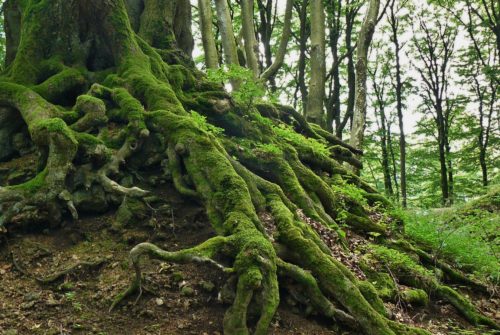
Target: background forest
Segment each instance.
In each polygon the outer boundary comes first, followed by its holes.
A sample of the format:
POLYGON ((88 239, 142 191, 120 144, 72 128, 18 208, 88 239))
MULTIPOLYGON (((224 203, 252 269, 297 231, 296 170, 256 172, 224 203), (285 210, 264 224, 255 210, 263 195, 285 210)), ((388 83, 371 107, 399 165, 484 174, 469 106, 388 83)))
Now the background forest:
MULTIPOLYGON (((377 188, 404 206, 417 207, 437 207, 463 202, 485 192, 485 187, 498 182, 499 162, 499 136, 498 73, 499 5, 493 1, 404 1, 392 0, 380 4, 373 40, 368 51, 367 112, 362 175, 377 188), (443 146, 447 191, 444 195, 440 185, 440 142, 443 146), (444 141, 439 140, 439 129, 442 125, 444 141)), ((246 76, 251 87, 241 87, 241 94, 278 100, 301 110, 306 110, 310 93, 312 46, 312 15, 309 7, 314 1, 294 1, 290 19, 285 16, 287 0, 271 1, 258 0, 254 8, 257 72, 263 72, 271 67, 276 56, 280 54, 280 41, 284 35, 284 25, 291 24, 290 38, 284 56, 284 63, 268 80, 268 84, 260 89, 253 83, 251 73, 246 76)), ((370 2, 364 1, 340 0, 336 1, 324 1, 325 67, 324 72, 325 88, 322 112, 326 121, 325 128, 333 132, 340 138, 349 138, 354 110, 358 34, 370 2)), ((236 36, 239 65, 253 68, 245 57, 242 6, 231 0, 229 8, 234 32, 243 32, 236 36)), ((200 68, 206 67, 200 28, 196 26, 193 30, 196 34, 195 60, 200 68)), ((227 65, 228 61, 222 59, 223 47, 217 21, 213 17, 213 30, 218 58, 217 65, 227 65)), ((233 76, 242 76, 244 71, 232 67, 233 76)))

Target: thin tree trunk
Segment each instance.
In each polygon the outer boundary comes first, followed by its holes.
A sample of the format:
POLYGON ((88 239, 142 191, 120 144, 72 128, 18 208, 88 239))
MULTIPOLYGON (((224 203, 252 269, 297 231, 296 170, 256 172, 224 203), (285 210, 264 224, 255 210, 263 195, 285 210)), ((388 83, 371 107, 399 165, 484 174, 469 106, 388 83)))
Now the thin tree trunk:
POLYGON ((388 146, 391 158, 392 166, 392 176, 395 188, 396 201, 399 202, 399 185, 397 177, 397 166, 395 154, 394 152, 392 139, 391 124, 389 121, 387 124, 387 146, 388 146))
POLYGON ((291 22, 292 12, 294 0, 287 0, 285 11, 284 22, 283 30, 282 35, 278 49, 275 59, 262 74, 260 78, 265 81, 269 80, 274 77, 281 66, 282 66, 291 34, 291 22))
POLYGON ((306 116, 308 121, 315 123, 323 127, 325 126, 325 117, 323 107, 324 103, 326 71, 325 66, 325 17, 323 4, 323 0, 311 0, 311 58, 310 62, 311 66, 310 74, 309 89, 307 112, 306 116))
POLYGON ((438 131, 438 143, 439 151, 440 173, 440 183, 442 195, 442 206, 448 206, 449 202, 449 187, 448 183, 447 162, 446 158, 445 137, 445 130, 443 117, 442 112, 439 111, 440 107, 438 106, 436 110, 438 114, 436 119, 438 131))
POLYGON ((215 40, 212 28, 212 11, 209 0, 198 0, 198 7, 200 18, 200 27, 205 57, 205 63, 208 69, 213 69, 218 68, 219 62, 219 57, 217 51, 215 40))
MULTIPOLYGON (((346 35, 345 40, 347 52, 349 52, 347 59, 347 84, 348 90, 347 107, 344 116, 340 125, 336 130, 337 136, 342 139, 342 133, 346 126, 348 122, 352 122, 352 118, 354 110, 356 79, 355 69, 354 62, 354 52, 351 52, 352 47, 352 36, 355 20, 356 15, 359 9, 351 8, 347 10, 346 19, 346 35)), ((347 6, 352 6, 352 3, 348 3, 347 6)))
POLYGON ((232 22, 227 1, 228 0, 215 0, 219 29, 221 37, 222 44, 224 52, 224 56, 226 65, 239 65, 238 55, 234 32, 233 29, 232 22))
POLYGON ((308 88, 305 81, 306 59, 306 54, 307 42, 309 35, 309 23, 307 19, 307 7, 310 0, 304 0, 298 7, 300 23, 299 49, 298 72, 298 84, 300 91, 301 95, 303 115, 307 115, 308 88))
POLYGON ((254 22, 253 20, 254 2, 253 0, 241 0, 242 27, 247 67, 253 71, 254 78, 259 78, 260 72, 258 61, 258 55, 259 53, 258 46, 255 35, 254 22))
POLYGON ((403 87, 401 76, 400 51, 401 47, 399 43, 398 29, 399 21, 394 10, 395 1, 391 2, 389 21, 392 31, 392 41, 394 45, 395 66, 396 74, 396 83, 395 87, 396 99, 396 107, 398 119, 399 131, 400 168, 401 201, 403 208, 407 207, 406 165, 406 142, 405 138, 402 101, 403 87))
POLYGON ((384 178, 384 187, 386 195, 392 197, 394 192, 393 191, 391 180, 391 173, 389 165, 388 142, 388 138, 387 133, 385 112, 384 107, 379 105, 381 131, 380 142, 382 154, 382 166, 384 178))
POLYGON ((332 88, 327 107, 327 116, 326 127, 328 131, 333 132, 334 130, 337 137, 341 138, 341 131, 339 137, 338 130, 340 127, 340 111, 341 113, 340 104, 340 73, 339 69, 340 65, 339 59, 338 44, 340 37, 340 14, 342 4, 341 0, 336 1, 330 0, 328 3, 328 7, 327 14, 328 12, 329 44, 333 59, 333 63, 331 71, 332 88))
POLYGON ((363 145, 365 125, 366 121, 366 110, 367 106, 366 99, 367 59, 369 47, 374 33, 380 6, 380 0, 371 0, 369 7, 359 33, 357 51, 356 74, 356 89, 355 108, 353 118, 353 123, 351 133, 350 144, 355 147, 361 149, 363 145))
POLYGON ((393 196, 394 194, 391 178, 391 171, 389 163, 389 158, 388 145, 391 145, 390 140, 390 134, 388 133, 389 127, 385 112, 385 82, 379 85, 376 75, 377 69, 375 69, 374 73, 371 73, 371 77, 376 100, 375 111, 378 129, 380 136, 380 146, 382 155, 381 164, 384 180, 384 190, 387 196, 393 196))

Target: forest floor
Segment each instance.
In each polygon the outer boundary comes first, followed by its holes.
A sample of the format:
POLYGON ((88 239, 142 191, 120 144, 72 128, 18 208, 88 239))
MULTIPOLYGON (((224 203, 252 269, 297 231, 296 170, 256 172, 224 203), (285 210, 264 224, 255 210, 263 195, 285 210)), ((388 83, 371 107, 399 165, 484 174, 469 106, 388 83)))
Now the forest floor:
MULTIPOLYGON (((112 299, 129 284, 132 274, 128 264, 128 252, 136 243, 150 241, 168 250, 175 250, 195 245, 215 235, 202 208, 182 201, 175 191, 162 191, 160 195, 171 209, 171 215, 152 217, 134 226, 119 230, 114 229, 114 211, 98 216, 87 216, 73 222, 67 222, 61 227, 15 232, 0 240, 0 335, 47 334, 59 335, 68 334, 190 334, 211 335, 222 334, 222 322, 224 313, 228 306, 221 298, 226 276, 205 265, 175 265, 154 261, 144 260, 145 292, 135 305, 132 298, 112 312, 108 312, 112 299), (49 283, 39 283, 35 278, 43 278, 83 261, 93 262, 97 260, 103 261, 97 266, 83 266, 49 283)), ((458 315, 452 307, 438 302, 425 308, 408 310, 401 306, 386 305, 393 313, 395 319, 426 328, 434 334, 483 334, 472 329, 458 315)), ((283 293, 279 310, 270 333, 275 334, 298 334, 318 335, 351 333, 335 331, 333 322, 308 315, 283 293)), ((493 301, 485 301, 486 309, 493 313, 498 306, 493 301)))

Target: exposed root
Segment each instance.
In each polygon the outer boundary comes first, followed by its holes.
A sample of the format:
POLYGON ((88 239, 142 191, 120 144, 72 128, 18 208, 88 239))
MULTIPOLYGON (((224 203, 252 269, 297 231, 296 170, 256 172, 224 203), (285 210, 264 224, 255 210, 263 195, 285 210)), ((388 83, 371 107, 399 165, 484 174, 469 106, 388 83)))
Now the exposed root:
POLYGON ((479 312, 475 307, 468 299, 451 288, 440 283, 431 271, 424 268, 407 255, 396 250, 381 246, 371 246, 372 252, 368 257, 369 261, 375 259, 375 263, 380 262, 386 267, 390 269, 391 273, 402 283, 406 285, 424 290, 430 295, 434 295, 448 302, 456 308, 468 321, 474 325, 485 325, 495 329, 500 329, 500 326, 494 321, 479 312))
POLYGON ((218 252, 223 249, 228 242, 228 239, 223 237, 215 237, 195 247, 174 252, 165 251, 153 244, 149 243, 143 243, 139 244, 132 249, 129 256, 130 261, 134 268, 135 276, 130 285, 126 290, 118 295, 114 300, 110 308, 110 312, 122 301, 126 298, 139 291, 139 295, 136 302, 142 293, 142 274, 140 266, 140 260, 141 256, 146 255, 154 259, 183 264, 192 262, 199 263, 209 264, 226 273, 230 273, 234 270, 226 267, 212 259, 218 252))
POLYGON ((22 266, 17 258, 13 252, 11 252, 12 260, 14 266, 19 272, 28 277, 32 278, 36 281, 41 284, 49 284, 54 282, 60 279, 60 278, 83 268, 94 268, 100 266, 108 260, 99 258, 92 261, 79 261, 59 271, 49 275, 43 277, 39 277, 32 274, 22 266))
POLYGON ((335 307, 328 298, 325 297, 321 291, 314 276, 310 273, 297 266, 280 260, 278 263, 278 267, 280 275, 290 277, 300 285, 309 299, 311 304, 317 312, 331 318, 335 321, 338 321, 351 329, 357 329, 358 325, 355 319, 347 313, 335 307))

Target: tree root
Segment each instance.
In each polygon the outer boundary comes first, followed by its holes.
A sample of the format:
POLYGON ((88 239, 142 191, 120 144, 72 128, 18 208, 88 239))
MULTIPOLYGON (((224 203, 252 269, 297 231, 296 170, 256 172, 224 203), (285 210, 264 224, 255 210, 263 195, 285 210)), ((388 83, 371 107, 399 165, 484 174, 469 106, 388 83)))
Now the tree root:
POLYGON ((153 244, 147 243, 143 243, 139 244, 132 249, 129 256, 130 261, 134 268, 135 276, 130 286, 123 292, 118 295, 114 300, 109 310, 111 311, 122 301, 126 298, 139 291, 139 295, 136 301, 139 299, 142 293, 142 274, 140 266, 140 257, 147 254, 150 258, 171 262, 184 264, 193 262, 213 265, 216 268, 230 274, 233 270, 222 265, 211 258, 228 243, 228 239, 223 237, 215 237, 195 247, 175 252, 171 252, 165 251, 153 244))
POLYGON ((28 277, 33 279, 37 282, 41 284, 50 284, 60 279, 60 278, 83 268, 94 268, 100 266, 108 260, 104 259, 98 258, 92 261, 79 261, 59 271, 49 275, 43 277, 39 277, 32 274, 21 265, 18 260, 13 251, 11 253, 12 261, 14 266, 19 272, 28 277))
MULTIPOLYGON (((298 283, 307 292, 311 305, 326 316, 367 335, 425 334, 427 333, 388 320, 372 287, 356 278, 361 274, 346 267, 331 249, 334 242, 347 247, 346 235, 338 225, 345 216, 348 229, 367 234, 374 231, 386 236, 393 233, 371 218, 374 202, 387 204, 370 185, 345 169, 340 162, 348 162, 356 167, 362 166, 355 156, 363 153, 320 128, 307 123, 298 111, 282 106, 256 107, 272 121, 266 123, 252 106, 239 106, 217 85, 208 83, 199 72, 183 63, 171 65, 164 63, 160 54, 132 31, 126 17, 118 17, 126 12, 123 1, 112 0, 101 4, 117 15, 105 26, 118 49, 113 51, 113 74, 79 71, 56 62, 46 73, 54 74, 30 85, 40 92, 11 82, 28 82, 31 74, 39 72, 37 67, 22 73, 20 63, 13 67, 12 77, 0 82, 0 104, 17 109, 27 125, 33 142, 42 154, 41 165, 45 167, 35 178, 23 184, 0 189, 1 222, 24 221, 33 222, 33 218, 59 220, 66 210, 76 218, 78 213, 72 193, 98 186, 117 203, 125 196, 142 197, 148 192, 138 187, 125 187, 114 181, 149 167, 139 162, 132 168, 127 163, 141 158, 141 151, 152 152, 156 163, 168 166, 175 187, 183 195, 204 204, 210 221, 218 236, 192 248, 171 252, 162 250, 153 244, 142 243, 131 249, 130 258, 135 274, 130 286, 113 300, 110 311, 133 293, 142 293, 140 259, 143 255, 169 262, 184 263, 207 263, 224 272, 233 274, 237 283, 236 296, 224 319, 224 332, 229 335, 247 335, 247 312, 255 306, 259 315, 254 334, 266 335, 280 300, 278 274, 298 283), (298 143, 276 135, 272 125, 289 124, 310 138, 327 145, 328 151, 318 149, 302 136, 297 134, 298 143), (86 94, 80 95, 71 110, 53 105, 66 93, 72 97, 75 87, 86 86, 88 78, 99 78, 86 94), (202 120, 194 118, 190 110, 209 115, 226 133, 222 136, 202 120), (362 201, 341 189, 344 182, 358 187, 366 192, 362 201), (314 226, 330 227, 327 244, 314 226), (219 253, 234 263, 229 267, 215 261, 219 253), (53 91, 47 90, 62 78, 66 82, 53 91), (267 215, 267 220, 260 220, 258 213, 267 215)), ((453 304, 473 323, 491 324, 471 308, 470 304, 454 291, 440 284, 425 271, 413 272, 396 262, 388 265, 401 281, 406 273, 416 286, 438 294, 453 304)), ((81 263, 41 280, 51 282, 85 264, 81 263)))
POLYGON ((307 296, 310 300, 311 304, 319 313, 338 321, 351 329, 357 329, 358 325, 355 319, 350 315, 334 306, 322 293, 314 276, 310 273, 297 266, 280 260, 278 263, 278 267, 280 275, 286 276, 297 282, 302 288, 307 296))
POLYGON ((440 283, 431 271, 424 268, 407 255, 396 250, 381 246, 370 246, 371 252, 369 257, 373 257, 377 262, 381 262, 385 267, 389 268, 392 274, 401 282, 412 287, 422 289, 431 295, 434 295, 448 302, 452 305, 473 325, 485 325, 494 329, 500 329, 500 327, 496 322, 485 316, 478 311, 469 300, 451 288, 440 283))

